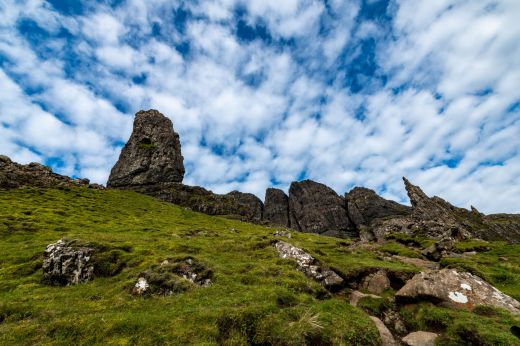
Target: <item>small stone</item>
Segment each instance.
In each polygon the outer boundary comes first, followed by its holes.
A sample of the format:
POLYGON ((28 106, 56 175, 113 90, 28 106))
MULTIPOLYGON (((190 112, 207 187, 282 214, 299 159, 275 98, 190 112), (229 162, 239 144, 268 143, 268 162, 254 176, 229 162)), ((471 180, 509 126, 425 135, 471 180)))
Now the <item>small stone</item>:
POLYGON ((46 283, 53 285, 64 285, 77 284, 89 281, 93 278, 94 270, 94 266, 90 261, 95 251, 95 249, 89 247, 78 245, 71 241, 67 241, 61 239, 54 243, 48 245, 44 253, 43 267, 43 276, 46 283))
POLYGON ((435 342, 438 336, 439 335, 431 332, 420 331, 416 331, 409 334, 405 336, 402 340, 405 345, 410 346, 435 346, 435 342))
POLYGON ((142 295, 147 292, 147 291, 149 287, 148 281, 144 278, 143 277, 139 277, 138 280, 135 285, 132 293, 135 295, 142 295))

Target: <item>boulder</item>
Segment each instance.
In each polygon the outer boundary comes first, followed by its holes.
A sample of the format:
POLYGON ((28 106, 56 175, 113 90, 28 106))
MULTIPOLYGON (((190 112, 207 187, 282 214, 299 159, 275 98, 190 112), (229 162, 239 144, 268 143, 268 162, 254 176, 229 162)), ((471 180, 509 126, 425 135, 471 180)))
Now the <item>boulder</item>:
POLYGON ((344 281, 337 273, 332 270, 323 267, 319 261, 301 249, 283 241, 279 241, 275 244, 275 248, 278 252, 281 258, 290 258, 296 260, 298 269, 303 272, 308 276, 320 282, 324 286, 330 289, 340 288, 343 285, 344 281))
POLYGON ((179 136, 174 130, 171 120, 156 110, 151 109, 147 111, 139 111, 135 116, 132 133, 128 141, 122 150, 117 162, 111 171, 107 186, 114 188, 123 188, 169 182, 182 182, 184 175, 183 157, 181 153, 181 147, 179 136))
POLYGON ((392 334, 385 325, 379 318, 372 316, 370 316, 370 318, 374 323, 379 332, 381 339, 381 346, 396 346, 398 345, 395 340, 392 334))
POLYGON ((435 333, 422 331, 417 331, 409 334, 402 338, 403 343, 408 346, 435 346, 435 342, 439 335, 435 333))
POLYGON ((438 262, 442 259, 440 258, 447 256, 452 249, 454 244, 453 240, 449 238, 444 238, 428 247, 421 252, 421 254, 430 260, 438 262))
POLYGON ((491 306, 505 309, 514 314, 520 314, 520 303, 509 296, 503 293, 480 278, 467 272, 459 272, 454 269, 443 269, 439 271, 422 272, 417 274, 402 287, 395 295, 397 302, 403 303, 415 301, 427 300, 447 306, 458 308, 472 309, 476 306, 483 305, 491 306))
POLYGON ((83 179, 71 178, 54 173, 50 168, 41 164, 33 162, 26 165, 22 165, 12 161, 9 157, 0 155, 0 189, 8 189, 24 187, 29 187, 27 186, 44 188, 55 187, 77 187, 79 186, 100 189, 104 188, 100 185, 96 184, 90 184, 89 179, 83 179))
POLYGON ((362 288, 367 290, 370 293, 378 295, 382 294, 386 289, 390 288, 390 281, 385 271, 384 270, 380 270, 376 272, 368 275, 363 279, 361 286, 362 288))
POLYGON ((376 192, 370 189, 361 187, 356 187, 344 196, 347 202, 347 210, 351 221, 358 227, 362 225, 370 225, 375 219, 393 216, 409 215, 411 212, 411 208, 400 204, 396 202, 385 199, 376 194, 376 192))
POLYGON ((268 188, 265 195, 264 212, 263 219, 268 222, 272 224, 281 226, 286 227, 290 227, 289 214, 289 198, 282 190, 273 188, 268 188))
POLYGON ((73 242, 61 239, 54 243, 48 245, 44 253, 43 266, 43 274, 44 282, 53 285, 64 285, 77 284, 91 280, 94 274, 94 265, 91 260, 95 250, 94 248, 77 245, 73 242))
POLYGON ((357 236, 355 229, 355 225, 351 223, 347 216, 346 205, 344 199, 337 195, 335 191, 323 184, 308 180, 291 183, 289 191, 289 203, 291 222, 290 220, 291 227, 300 231, 308 233, 315 233, 334 236, 357 236))

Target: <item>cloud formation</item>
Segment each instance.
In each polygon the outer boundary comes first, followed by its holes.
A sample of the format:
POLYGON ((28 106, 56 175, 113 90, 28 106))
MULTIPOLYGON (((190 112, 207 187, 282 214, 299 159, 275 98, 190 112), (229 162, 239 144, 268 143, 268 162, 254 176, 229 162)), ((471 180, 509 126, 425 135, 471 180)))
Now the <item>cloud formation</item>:
POLYGON ((103 184, 130 132, 134 113, 141 109, 155 108, 171 118, 180 135, 187 173, 185 182, 223 192, 237 189, 263 196, 266 187, 275 186, 287 190, 291 181, 309 178, 328 184, 341 194, 356 185, 373 188, 387 198, 407 201, 400 177, 405 175, 431 195, 436 194, 466 208, 473 205, 486 212, 520 212, 520 27, 516 23, 520 8, 518 0, 484 1, 447 0, 428 2, 409 0, 308 0, 260 1, 226 0, 174 2, 159 0, 76 2, 27 0, 23 1, 5 0, 0 5, 0 118, 0 152, 20 162, 38 161, 50 165, 59 173, 84 177, 103 184))

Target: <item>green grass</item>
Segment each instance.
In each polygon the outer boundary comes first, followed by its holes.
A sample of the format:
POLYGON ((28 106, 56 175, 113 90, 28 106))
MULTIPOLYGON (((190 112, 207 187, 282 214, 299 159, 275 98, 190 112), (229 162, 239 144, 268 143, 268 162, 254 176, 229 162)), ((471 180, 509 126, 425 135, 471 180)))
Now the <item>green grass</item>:
MULTIPOLYGON (((207 344, 260 343, 264 342, 292 344, 312 343, 369 345, 378 343, 378 331, 365 313, 348 305, 342 297, 330 297, 321 286, 297 270, 294 261, 280 259, 272 246, 274 229, 220 217, 211 217, 132 192, 111 190, 101 191, 81 188, 45 189, 27 188, 0 192, 0 345, 69 344, 207 344), (111 264, 101 268, 111 275, 98 276, 91 282, 69 287, 49 286, 42 282, 41 261, 45 246, 63 237, 103 245, 106 250, 99 260, 111 264), (134 297, 128 292, 140 273, 145 273, 165 259, 187 256, 208 265, 213 273, 213 285, 206 288, 188 287, 170 296, 134 297), (306 333, 295 332, 314 324, 306 333), (235 316, 237 320, 229 321, 228 316, 235 316)), ((411 268, 377 260, 376 256, 356 253, 351 258, 344 253, 339 239, 299 233, 289 241, 305 248, 324 262, 348 272, 353 262, 356 267, 384 265, 407 270, 411 268)))
MULTIPOLYGON (((367 301, 360 303, 364 308, 353 308, 345 298, 346 292, 331 293, 296 269, 295 261, 280 258, 271 244, 278 240, 284 240, 304 249, 318 259, 322 264, 335 270, 348 280, 358 280, 365 274, 380 268, 392 273, 411 274, 418 272, 419 268, 386 258, 367 248, 351 248, 351 240, 294 232, 291 239, 275 237, 273 228, 241 222, 232 218, 208 216, 129 191, 97 190, 81 188, 43 189, 25 188, 0 192, 0 345, 96 345, 159 345, 163 344, 238 345, 379 345, 379 334, 365 311, 376 314, 387 308, 392 291, 380 302, 367 301), (89 243, 100 250, 93 259, 96 263, 96 278, 90 282, 73 286, 48 286, 42 280, 42 256, 45 246, 61 238, 74 239, 81 243, 89 243), (200 266, 200 270, 211 274, 212 286, 200 287, 181 281, 176 275, 175 260, 189 257, 200 266), (140 275, 147 275, 158 283, 158 294, 144 297, 131 296, 130 289, 140 275), (171 266, 158 269, 165 259, 171 260, 171 266), (162 288, 176 293, 164 296, 162 288)), ((518 297, 519 246, 492 243, 492 249, 468 259, 456 259, 444 265, 473 267, 507 293, 518 297)), ((490 321, 488 333, 503 333, 512 317, 501 312, 497 315, 484 309, 478 314, 446 310, 454 322, 459 317, 480 327, 490 321)), ((378 249, 384 252, 417 257, 419 249, 411 249, 396 241, 391 241, 378 249)), ((447 342, 463 334, 448 325, 444 331, 447 342)))
POLYGON ((419 305, 405 307, 401 309, 401 315, 404 319, 405 323, 409 329, 417 330, 430 331, 443 334, 437 340, 438 345, 454 346, 461 345, 477 345, 488 346, 501 345, 505 346, 514 345, 519 345, 520 341, 510 332, 509 327, 520 324, 520 318, 512 316, 509 312, 499 309, 495 309, 488 307, 480 307, 472 312, 464 310, 456 310, 438 306, 435 306, 430 303, 424 303, 419 305))

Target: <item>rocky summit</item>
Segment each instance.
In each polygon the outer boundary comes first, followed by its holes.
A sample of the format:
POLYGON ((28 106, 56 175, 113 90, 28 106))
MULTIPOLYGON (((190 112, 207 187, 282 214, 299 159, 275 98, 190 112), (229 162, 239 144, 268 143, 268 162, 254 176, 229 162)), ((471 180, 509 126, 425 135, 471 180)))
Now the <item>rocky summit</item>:
POLYGON ((324 184, 310 180, 291 183, 288 193, 276 188, 267 188, 264 204, 255 194, 235 191, 219 195, 202 187, 182 184, 184 170, 179 137, 169 119, 156 110, 137 112, 132 133, 111 173, 107 189, 83 179, 65 177, 38 163, 22 165, 0 155, 0 345, 67 344, 116 344, 295 345, 520 345, 520 215, 503 214, 485 215, 473 207, 469 210, 457 207, 436 196, 431 197, 407 179, 402 178, 411 206, 388 200, 361 186, 340 194, 324 184))
POLYGON ((124 188, 130 188, 145 185, 167 182, 182 182, 184 175, 183 157, 181 153, 181 146, 179 136, 174 130, 171 120, 156 110, 151 109, 147 111, 140 111, 135 116, 132 133, 128 141, 122 150, 119 159, 112 169, 107 183, 107 187, 124 188))

